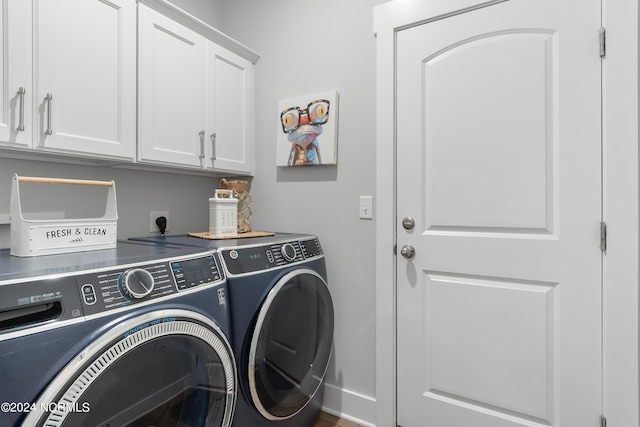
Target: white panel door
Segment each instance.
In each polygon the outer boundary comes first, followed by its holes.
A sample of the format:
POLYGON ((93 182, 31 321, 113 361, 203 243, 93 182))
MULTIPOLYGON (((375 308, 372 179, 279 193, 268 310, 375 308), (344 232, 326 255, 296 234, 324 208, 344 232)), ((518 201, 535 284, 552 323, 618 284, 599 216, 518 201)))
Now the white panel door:
POLYGON ((36 148, 103 157, 134 158, 136 143, 136 4, 134 0, 38 0, 35 4, 34 24, 36 28, 35 51, 36 110, 35 114, 37 127, 36 148))
POLYGON ((601 117, 599 45, 600 0, 573 2, 569 0, 512 0, 402 30, 397 34, 397 184, 398 424, 404 427, 508 427, 519 426, 598 427, 602 411, 601 254, 599 238, 601 215, 601 117), (413 217, 416 227, 408 231, 401 225, 404 217, 413 217), (401 257, 401 250, 409 245, 415 248, 414 258, 401 257))
POLYGON ((0 42, 1 58, 3 66, 0 70, 4 84, 0 86, 0 145, 19 148, 32 148, 32 101, 33 96, 32 73, 32 7, 31 2, 20 0, 3 0, 0 10, 0 42))
POLYGON ((211 153, 207 160, 207 165, 216 169, 247 173, 252 173, 252 139, 253 117, 253 63, 211 42, 207 42, 207 86, 206 127, 210 145, 211 153))
POLYGON ((188 166, 199 168, 204 167, 205 151, 204 102, 204 37, 163 15, 141 4, 139 8, 139 151, 138 156, 140 161, 188 166))

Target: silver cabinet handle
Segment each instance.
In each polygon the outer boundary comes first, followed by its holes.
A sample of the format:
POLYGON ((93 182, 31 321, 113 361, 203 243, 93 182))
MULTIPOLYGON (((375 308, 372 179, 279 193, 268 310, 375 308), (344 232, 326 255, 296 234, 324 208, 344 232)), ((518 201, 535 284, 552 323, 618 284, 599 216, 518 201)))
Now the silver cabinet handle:
POLYGON ((401 255, 405 258, 410 259, 414 257, 415 253, 415 248, 411 245, 404 245, 401 250, 401 255))
POLYGON ((47 93, 45 97, 47 112, 47 127, 44 133, 47 135, 52 135, 52 129, 51 125, 52 121, 52 106, 51 108, 52 95, 51 93, 47 93))
POLYGON ((18 91, 18 93, 20 100, 20 108, 19 119, 19 123, 17 127, 17 131, 23 131, 25 130, 24 123, 24 98, 26 91, 25 87, 20 87, 18 91))
POLYGON ((216 150, 216 133, 212 133, 210 136, 212 144, 212 155, 211 160, 214 161, 215 161, 217 157, 216 150))
POLYGON ((200 159, 204 159, 205 156, 204 151, 204 139, 205 131, 203 130, 202 129, 199 133, 201 148, 201 152, 199 156, 200 159))

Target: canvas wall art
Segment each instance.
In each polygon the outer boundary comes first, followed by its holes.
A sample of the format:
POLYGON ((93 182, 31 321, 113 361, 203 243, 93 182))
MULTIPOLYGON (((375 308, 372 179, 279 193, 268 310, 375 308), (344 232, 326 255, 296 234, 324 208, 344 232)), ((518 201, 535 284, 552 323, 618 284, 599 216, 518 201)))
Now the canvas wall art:
POLYGON ((277 159, 277 166, 335 165, 337 161, 338 91, 331 91, 317 94, 281 100, 278 104, 277 159))

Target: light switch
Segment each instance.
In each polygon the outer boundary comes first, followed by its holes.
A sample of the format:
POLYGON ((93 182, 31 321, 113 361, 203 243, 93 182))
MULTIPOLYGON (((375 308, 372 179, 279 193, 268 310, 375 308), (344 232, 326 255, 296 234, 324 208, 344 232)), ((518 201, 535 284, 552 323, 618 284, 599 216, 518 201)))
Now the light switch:
POLYGON ((360 196, 359 215, 360 219, 373 219, 373 196, 360 196))

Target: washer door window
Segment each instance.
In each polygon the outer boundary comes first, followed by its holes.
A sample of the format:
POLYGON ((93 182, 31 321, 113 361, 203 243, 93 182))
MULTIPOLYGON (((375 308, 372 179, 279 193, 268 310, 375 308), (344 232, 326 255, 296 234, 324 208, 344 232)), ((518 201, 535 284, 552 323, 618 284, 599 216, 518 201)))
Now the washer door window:
POLYGON ((164 310, 150 313, 120 324, 86 348, 64 368, 39 399, 23 425, 70 426, 88 426, 225 427, 230 426, 235 404, 236 369, 229 344, 217 326, 204 316, 186 310, 164 310))
POLYGON ((263 416, 270 420, 281 420, 291 417, 303 409, 323 384, 332 348, 334 324, 334 315, 332 302, 327 285, 323 278, 313 271, 304 269, 294 271, 286 275, 272 288, 259 312, 249 352, 249 388, 254 405, 263 416))

